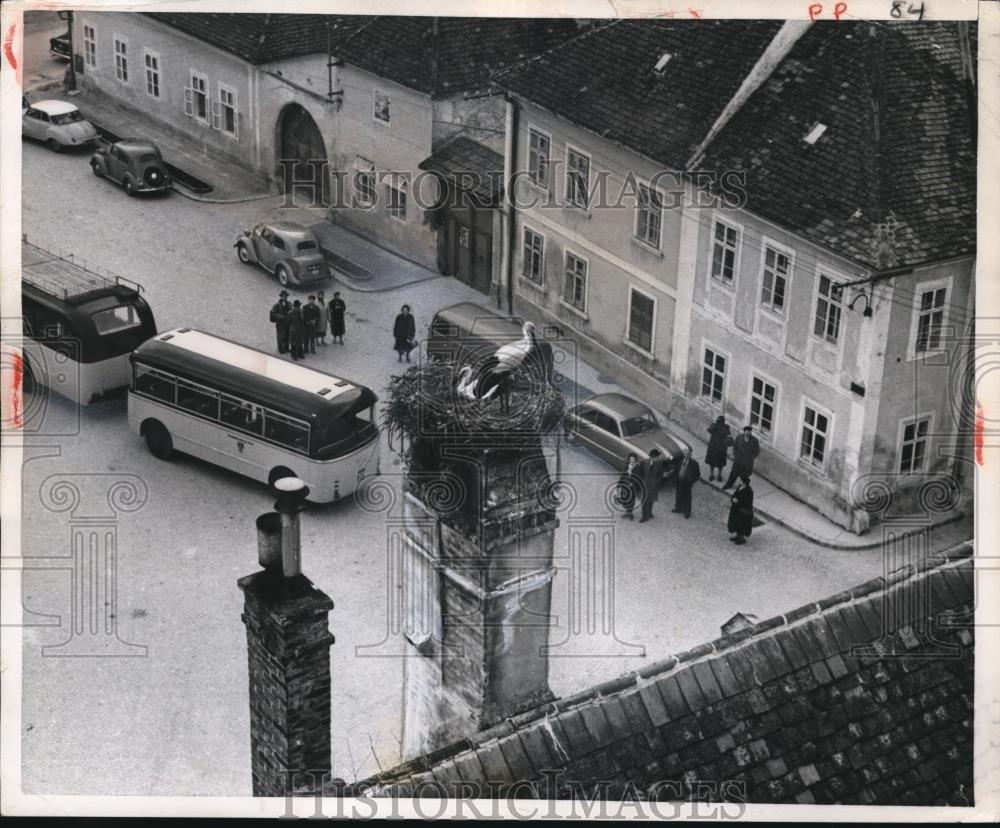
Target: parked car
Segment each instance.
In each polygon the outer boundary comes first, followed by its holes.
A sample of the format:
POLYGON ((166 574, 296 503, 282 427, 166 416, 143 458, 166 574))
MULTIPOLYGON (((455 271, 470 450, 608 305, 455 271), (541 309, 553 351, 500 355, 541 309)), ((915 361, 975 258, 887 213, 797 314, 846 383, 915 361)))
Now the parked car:
POLYGON ((68 32, 49 39, 50 52, 53 56, 69 60, 71 56, 70 41, 70 36, 68 32))
POLYGON ((137 139, 127 139, 99 148, 92 157, 90 162, 93 173, 98 176, 103 176, 121 184, 127 195, 134 196, 140 192, 164 191, 170 188, 173 183, 158 148, 150 142, 137 139))
POLYGON ((326 260, 312 231, 301 225, 290 222, 261 223, 251 230, 245 229, 235 242, 234 246, 239 260, 245 264, 257 264, 276 276, 281 285, 304 285, 327 280, 332 276, 326 260))
POLYGON ((608 393, 595 396, 568 411, 565 417, 565 424, 569 437, 618 469, 625 468, 629 453, 635 453, 642 462, 653 449, 659 449, 664 458, 664 478, 672 475, 676 463, 682 459, 683 449, 690 447, 687 443, 669 432, 659 423, 655 414, 648 406, 625 395, 614 393, 608 393))
POLYGON ((51 149, 56 152, 68 147, 93 145, 99 138, 97 128, 83 117, 78 108, 73 104, 58 100, 45 100, 26 105, 22 114, 22 135, 45 143, 51 149))

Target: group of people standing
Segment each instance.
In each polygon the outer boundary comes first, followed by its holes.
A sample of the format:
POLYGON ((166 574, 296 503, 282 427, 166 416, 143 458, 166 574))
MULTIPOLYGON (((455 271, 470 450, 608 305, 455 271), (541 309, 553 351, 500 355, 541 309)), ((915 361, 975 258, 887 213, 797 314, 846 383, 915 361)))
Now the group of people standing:
MULTIPOLYGON (((727 525, 731 542, 744 545, 752 530, 753 520, 753 492, 750 482, 755 460, 760 450, 759 442, 752 432, 752 425, 745 426, 740 436, 733 438, 724 417, 720 415, 708 429, 710 437, 705 459, 710 471, 709 480, 722 481, 722 472, 729 461, 729 449, 732 448, 733 462, 729 478, 721 488, 726 491, 736 485, 731 501, 727 525)), ((664 464, 660 452, 654 449, 647 460, 640 461, 636 454, 629 454, 626 467, 618 481, 618 500, 623 509, 625 519, 633 519, 633 511, 637 502, 641 503, 640 523, 651 519, 653 504, 658 498, 658 488, 663 475, 664 464)), ((674 513, 683 514, 686 519, 691 517, 693 485, 701 478, 700 465, 692 458, 690 449, 686 447, 674 470, 675 492, 674 513)))
POLYGON ((278 354, 289 353, 294 361, 304 359, 307 354, 316 354, 316 344, 327 346, 326 333, 329 326, 332 341, 344 345, 346 304, 337 290, 328 305, 323 290, 308 296, 307 304, 303 305, 299 299, 289 302, 287 290, 280 290, 278 301, 271 307, 269 319, 275 326, 278 354))

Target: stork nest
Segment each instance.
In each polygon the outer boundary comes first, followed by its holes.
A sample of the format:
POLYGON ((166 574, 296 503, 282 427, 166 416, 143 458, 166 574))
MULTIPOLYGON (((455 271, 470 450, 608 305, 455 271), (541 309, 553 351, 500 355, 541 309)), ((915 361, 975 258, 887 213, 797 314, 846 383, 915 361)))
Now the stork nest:
POLYGON ((498 445, 510 445, 532 440, 552 430, 561 423, 566 408, 563 393, 545 379, 526 371, 515 373, 509 388, 509 406, 505 408, 500 394, 487 401, 471 400, 459 395, 456 389, 462 365, 447 359, 436 359, 413 366, 404 373, 391 378, 382 412, 382 423, 391 443, 399 439, 401 447, 423 439, 458 443, 485 440, 498 445))

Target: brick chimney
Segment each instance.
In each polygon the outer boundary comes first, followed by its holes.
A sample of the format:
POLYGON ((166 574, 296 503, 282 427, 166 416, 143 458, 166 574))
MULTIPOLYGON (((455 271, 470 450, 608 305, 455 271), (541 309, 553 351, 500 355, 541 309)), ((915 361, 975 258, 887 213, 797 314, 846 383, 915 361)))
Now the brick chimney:
POLYGON ((328 629, 328 614, 334 602, 300 572, 299 515, 309 488, 293 477, 275 482, 278 493, 277 512, 258 517, 259 557, 264 569, 237 581, 245 600, 242 616, 247 632, 253 796, 283 796, 296 792, 310 792, 328 779, 331 771, 331 685, 329 648, 335 641, 328 629))
POLYGON ((551 480, 538 438, 484 446, 415 446, 406 484, 402 574, 406 623, 403 755, 407 759, 432 751, 553 698, 548 685, 548 661, 543 649, 549 637, 555 511, 544 502, 551 480))

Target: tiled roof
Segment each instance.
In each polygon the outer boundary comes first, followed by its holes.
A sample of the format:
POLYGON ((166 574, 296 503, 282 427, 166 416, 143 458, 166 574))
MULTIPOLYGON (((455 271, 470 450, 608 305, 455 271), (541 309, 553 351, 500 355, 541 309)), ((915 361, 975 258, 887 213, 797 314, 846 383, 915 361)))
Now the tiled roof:
POLYGON ((783 803, 972 804, 973 668, 972 606, 974 578, 971 543, 947 553, 712 642, 568 698, 540 706, 481 733, 347 788, 346 794, 399 795, 439 795, 464 781, 495 797, 512 794, 542 798, 601 795, 656 797, 658 783, 675 782, 666 792, 672 800, 697 797, 693 780, 718 782, 706 798, 783 803))
POLYGON ((492 74, 576 35, 580 29, 574 21, 563 19, 539 19, 384 16, 346 16, 292 14, 147 13, 152 18, 256 64, 327 51, 328 22, 333 56, 403 85, 437 97, 482 88, 492 74))
POLYGON ((651 20, 619 20, 594 29, 512 69, 497 74, 495 81, 514 93, 589 130, 635 150, 671 169, 682 169, 782 24, 771 21, 743 22, 730 21, 670 22, 651 20), (660 73, 654 68, 665 53, 672 55, 660 73))
POLYGON ((471 139, 460 135, 439 148, 428 158, 419 165, 420 169, 434 171, 461 184, 468 174, 476 175, 475 183, 468 189, 483 206, 495 206, 499 201, 502 190, 502 180, 504 168, 504 159, 500 154, 471 139))
MULTIPOLYGON (((975 246, 976 188, 976 148, 961 71, 958 25, 954 23, 877 23, 814 23, 760 89, 752 95, 711 144, 700 169, 747 171, 748 209, 816 243, 863 264, 876 268, 877 223, 895 217, 894 255, 882 267, 912 265, 974 253, 975 246), (817 122, 827 125, 825 133, 811 146, 802 140, 817 122)), ((975 23, 970 26, 975 51, 975 23)))

